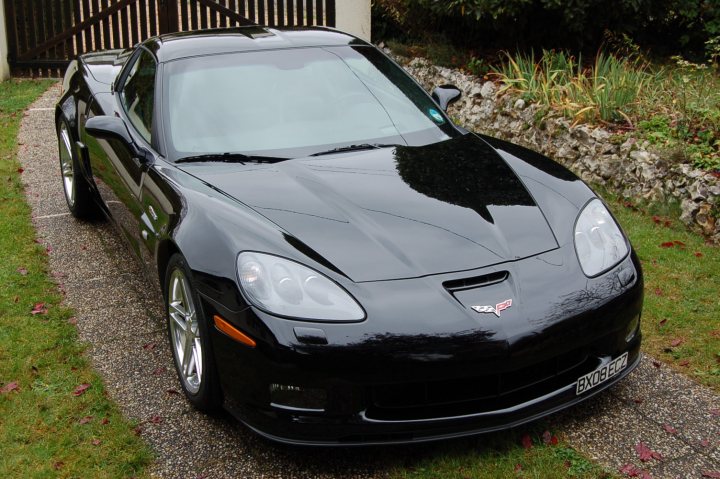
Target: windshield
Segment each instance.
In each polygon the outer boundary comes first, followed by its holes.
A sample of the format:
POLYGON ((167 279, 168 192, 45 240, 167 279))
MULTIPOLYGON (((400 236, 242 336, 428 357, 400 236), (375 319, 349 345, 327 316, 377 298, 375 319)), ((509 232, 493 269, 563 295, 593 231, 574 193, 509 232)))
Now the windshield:
POLYGON ((166 64, 164 74, 166 140, 171 154, 175 158, 228 152, 283 157, 299 157, 336 147, 358 144, 397 144, 417 146, 438 142, 458 134, 438 107, 404 72, 374 48, 346 46, 234 53, 177 60, 166 64))

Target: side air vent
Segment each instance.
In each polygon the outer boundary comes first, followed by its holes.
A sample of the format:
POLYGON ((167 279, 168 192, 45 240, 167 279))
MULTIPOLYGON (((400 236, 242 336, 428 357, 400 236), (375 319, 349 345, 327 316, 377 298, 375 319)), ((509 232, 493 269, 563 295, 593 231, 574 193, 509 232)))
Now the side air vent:
POLYGON ((479 276, 447 281, 442 284, 448 291, 453 292, 487 286, 505 281, 510 274, 506 271, 501 271, 479 276))

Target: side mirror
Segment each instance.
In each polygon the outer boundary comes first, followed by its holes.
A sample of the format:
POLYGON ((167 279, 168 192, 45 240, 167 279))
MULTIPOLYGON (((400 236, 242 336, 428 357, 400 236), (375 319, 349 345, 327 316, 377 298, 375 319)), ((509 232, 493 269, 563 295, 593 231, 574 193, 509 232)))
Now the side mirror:
POLYGON ((88 119, 85 124, 85 129, 87 133, 96 138, 108 140, 111 139, 118 140, 125 144, 130 151, 133 157, 137 158, 143 163, 149 162, 152 158, 152 154, 146 149, 137 145, 131 136, 126 124, 121 118, 112 116, 96 116, 88 119))
POLYGON ((449 105, 453 103, 458 100, 461 96, 461 92, 456 86, 452 85, 442 85, 435 88, 432 93, 432 97, 445 112, 449 105))

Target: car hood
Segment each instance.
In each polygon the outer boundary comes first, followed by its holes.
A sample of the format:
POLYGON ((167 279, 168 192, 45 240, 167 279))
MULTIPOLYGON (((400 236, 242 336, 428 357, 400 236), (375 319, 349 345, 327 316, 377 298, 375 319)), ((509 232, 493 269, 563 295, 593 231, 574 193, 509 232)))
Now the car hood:
POLYGON ((473 269, 524 258, 557 248, 558 244, 542 212, 515 173, 490 145, 475 135, 468 135, 421 147, 396 147, 296 159, 270 164, 182 164, 181 168, 250 207, 311 248, 355 282, 408 278, 473 269))

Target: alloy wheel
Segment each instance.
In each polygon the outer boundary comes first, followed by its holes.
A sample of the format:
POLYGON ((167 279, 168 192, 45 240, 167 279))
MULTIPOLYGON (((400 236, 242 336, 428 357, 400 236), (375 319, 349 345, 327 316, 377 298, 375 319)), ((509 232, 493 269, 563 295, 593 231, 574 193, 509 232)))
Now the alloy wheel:
POLYGON ((168 296, 168 307, 170 334, 171 343, 176 363, 180 372, 180 376, 188 393, 195 394, 199 391, 202 381, 203 370, 202 355, 202 345, 198 320, 198 313, 193 301, 189 282, 182 270, 174 269, 170 278, 168 296))
POLYGON ((66 123, 63 121, 60 125, 60 132, 59 136, 60 146, 59 150, 60 158, 61 170, 63 181, 63 185, 66 198, 69 205, 73 206, 75 202, 74 173, 73 157, 70 136, 66 123))

